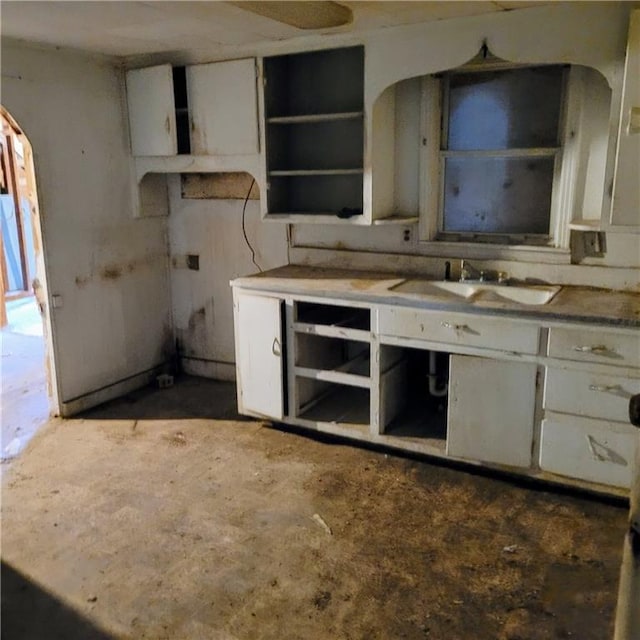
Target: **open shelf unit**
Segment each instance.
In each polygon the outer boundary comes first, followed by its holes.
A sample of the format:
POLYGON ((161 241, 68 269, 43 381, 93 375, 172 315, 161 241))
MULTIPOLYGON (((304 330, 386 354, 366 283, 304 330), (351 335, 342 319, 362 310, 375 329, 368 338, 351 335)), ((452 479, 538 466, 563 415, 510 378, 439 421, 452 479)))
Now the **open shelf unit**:
POLYGON ((360 46, 264 58, 264 91, 266 130, 267 216, 332 216, 337 219, 363 216, 364 121, 364 48, 360 46))
POLYGON ((296 399, 294 405, 297 417, 322 422, 364 426, 369 425, 371 420, 370 400, 372 383, 371 370, 371 322, 369 309, 304 302, 295 302, 294 307, 292 334, 294 345, 291 378, 296 399))

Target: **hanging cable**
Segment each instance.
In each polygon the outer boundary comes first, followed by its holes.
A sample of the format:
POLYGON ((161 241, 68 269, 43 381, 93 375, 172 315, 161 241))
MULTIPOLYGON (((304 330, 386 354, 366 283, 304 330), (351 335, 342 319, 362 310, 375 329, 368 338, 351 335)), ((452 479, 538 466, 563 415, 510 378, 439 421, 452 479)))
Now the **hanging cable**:
POLYGON ((260 272, 262 272, 261 268, 256 261, 255 255, 255 251, 252 246, 249 240, 246 232, 245 223, 245 217, 247 204, 252 190, 255 183, 255 179, 252 179, 251 184, 247 193, 246 197, 244 201, 242 212, 242 230, 245 242, 251 253, 251 259, 253 263, 260 272))

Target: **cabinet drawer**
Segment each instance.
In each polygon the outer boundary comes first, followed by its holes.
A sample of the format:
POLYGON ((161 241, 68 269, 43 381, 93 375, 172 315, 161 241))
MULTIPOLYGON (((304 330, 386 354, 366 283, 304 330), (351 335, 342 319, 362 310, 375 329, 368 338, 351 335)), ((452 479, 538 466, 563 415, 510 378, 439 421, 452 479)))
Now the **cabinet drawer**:
POLYGON ((540 469, 566 476, 618 487, 630 487, 636 441, 638 434, 637 430, 630 425, 567 417, 567 420, 545 419, 542 423, 540 454, 540 469))
POLYGON ((565 413, 628 423, 628 405, 631 395, 640 391, 640 379, 629 378, 591 373, 587 371, 563 370, 548 367, 545 387, 544 402, 545 409, 565 413))
POLYGON ((438 311, 429 311, 389 307, 380 307, 379 312, 379 334, 420 339, 457 345, 465 345, 505 351, 510 351, 528 354, 538 353, 539 329, 535 326, 527 326, 504 319, 438 311))
POLYGON ((601 331, 574 329, 550 328, 548 355, 554 357, 578 361, 585 361, 632 367, 640 367, 640 331, 636 335, 601 331))

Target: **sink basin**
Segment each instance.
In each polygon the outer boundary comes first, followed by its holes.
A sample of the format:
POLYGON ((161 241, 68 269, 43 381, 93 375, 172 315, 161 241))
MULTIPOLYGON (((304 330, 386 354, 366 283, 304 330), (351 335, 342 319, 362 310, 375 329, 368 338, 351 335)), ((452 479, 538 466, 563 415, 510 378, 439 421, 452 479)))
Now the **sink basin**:
POLYGON ((418 280, 407 280, 390 288, 392 290, 404 293, 432 296, 442 296, 443 294, 465 299, 471 298, 477 293, 477 289, 476 285, 462 282, 436 281, 418 280))
POLYGON ((391 290, 403 293, 421 296, 452 297, 470 302, 483 301, 510 302, 526 305, 544 305, 551 301, 562 287, 551 285, 513 286, 488 283, 477 283, 419 280, 410 279, 392 287, 391 290))

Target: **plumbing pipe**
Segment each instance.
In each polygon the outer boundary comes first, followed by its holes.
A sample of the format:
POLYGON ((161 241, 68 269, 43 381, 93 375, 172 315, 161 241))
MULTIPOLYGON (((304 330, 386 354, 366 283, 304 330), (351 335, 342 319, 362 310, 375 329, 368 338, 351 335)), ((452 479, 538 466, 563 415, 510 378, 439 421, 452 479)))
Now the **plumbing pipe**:
POLYGON ((446 382, 442 388, 438 389, 437 384, 437 376, 436 372, 437 368, 436 363, 436 351, 429 351, 429 364, 428 385, 428 389, 431 396, 437 397, 441 397, 446 395, 448 391, 448 385, 446 382))

